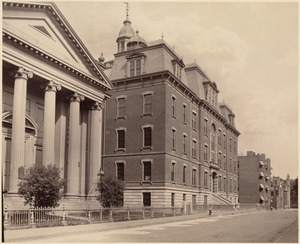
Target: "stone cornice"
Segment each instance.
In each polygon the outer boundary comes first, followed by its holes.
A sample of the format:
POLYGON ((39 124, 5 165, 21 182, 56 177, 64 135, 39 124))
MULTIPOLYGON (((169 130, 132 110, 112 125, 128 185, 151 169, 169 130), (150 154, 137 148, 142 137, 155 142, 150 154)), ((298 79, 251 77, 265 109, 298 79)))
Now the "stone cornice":
MULTIPOLYGON (((75 47, 78 51, 82 57, 88 64, 90 69, 100 81, 99 81, 70 67, 66 67, 70 72, 78 74, 83 78, 100 87, 107 91, 111 89, 108 78, 100 68, 98 64, 97 64, 92 56, 81 41, 75 32, 64 17, 60 11, 54 3, 47 2, 43 3, 25 2, 3 2, 3 8, 20 8, 35 9, 39 9, 47 12, 50 17, 62 28, 66 36, 75 47)), ((15 42, 19 42, 23 43, 24 42, 19 40, 15 36, 13 40, 15 42)), ((65 67, 67 65, 60 62, 58 65, 65 67)), ((39 50, 39 54, 43 54, 41 50, 39 50)), ((50 55, 44 54, 45 55, 49 57, 50 55)))
MULTIPOLYGON (((159 43, 157 44, 148 46, 140 48, 139 49, 129 50, 122 52, 114 54, 115 57, 120 57, 126 55, 126 56, 133 52, 143 52, 154 49, 161 48, 165 48, 165 49, 173 58, 177 60, 181 60, 181 59, 178 54, 176 54, 174 50, 173 50, 165 43, 159 43)), ((182 63, 184 66, 183 60, 182 63)))
POLYGON ((39 57, 40 58, 47 60, 47 61, 52 63, 58 67, 62 68, 81 79, 88 81, 91 84, 100 87, 106 91, 110 90, 111 88, 101 82, 97 81, 96 79, 89 75, 84 73, 68 64, 67 63, 56 58, 50 54, 44 52, 44 51, 37 48, 32 45, 21 40, 12 34, 6 32, 6 31, 2 31, 3 39, 6 39, 11 44, 16 46, 39 57))

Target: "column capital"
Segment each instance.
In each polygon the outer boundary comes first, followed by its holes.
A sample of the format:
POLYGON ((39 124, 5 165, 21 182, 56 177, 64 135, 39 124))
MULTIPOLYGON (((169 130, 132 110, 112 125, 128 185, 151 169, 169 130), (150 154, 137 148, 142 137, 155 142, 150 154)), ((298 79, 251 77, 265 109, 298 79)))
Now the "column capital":
POLYGON ((39 86, 43 89, 45 89, 45 91, 52 91, 56 92, 60 90, 61 90, 61 85, 56 83, 52 80, 51 80, 47 82, 47 84, 39 86))
POLYGON ((15 71, 11 72, 10 73, 11 76, 14 76, 14 78, 22 78, 28 80, 28 79, 33 77, 33 72, 31 71, 29 71, 25 69, 22 67, 18 67, 15 71))
POLYGON ((99 111, 104 108, 103 103, 99 101, 97 101, 92 105, 91 110, 99 110, 99 111))
POLYGON ((70 101, 71 102, 75 102, 73 101, 79 102, 83 101, 85 97, 77 92, 75 92, 66 98, 69 99, 70 101))

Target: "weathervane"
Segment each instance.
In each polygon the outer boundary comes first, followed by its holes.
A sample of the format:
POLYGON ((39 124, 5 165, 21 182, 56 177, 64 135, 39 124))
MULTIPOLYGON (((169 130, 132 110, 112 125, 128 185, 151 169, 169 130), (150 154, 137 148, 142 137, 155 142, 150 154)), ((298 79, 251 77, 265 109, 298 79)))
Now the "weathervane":
POLYGON ((125 5, 126 3, 126 18, 128 19, 129 6, 129 2, 124 2, 125 5))

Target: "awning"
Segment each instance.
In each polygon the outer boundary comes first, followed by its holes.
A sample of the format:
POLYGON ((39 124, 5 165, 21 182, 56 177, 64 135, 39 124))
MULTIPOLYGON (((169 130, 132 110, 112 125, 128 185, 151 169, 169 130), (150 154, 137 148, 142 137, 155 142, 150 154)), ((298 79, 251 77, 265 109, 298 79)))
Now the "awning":
POLYGON ((261 171, 259 174, 260 177, 264 177, 264 175, 261 171))
POLYGON ((262 196, 260 196, 260 200, 264 201, 264 197, 262 196))
POLYGON ((265 164, 261 161, 259 161, 259 164, 262 166, 265 164))
POLYGON ((260 188, 264 189, 265 188, 263 184, 260 184, 260 188))

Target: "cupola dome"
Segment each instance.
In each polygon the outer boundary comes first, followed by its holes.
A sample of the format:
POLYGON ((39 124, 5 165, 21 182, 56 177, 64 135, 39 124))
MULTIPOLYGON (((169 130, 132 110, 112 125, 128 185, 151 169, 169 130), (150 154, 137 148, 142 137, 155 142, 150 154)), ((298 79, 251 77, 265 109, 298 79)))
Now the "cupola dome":
POLYGON ((129 50, 139 48, 145 47, 147 46, 146 42, 143 38, 139 36, 139 32, 137 29, 136 34, 136 35, 130 39, 127 45, 127 49, 129 50))
POLYGON ((131 38, 132 37, 135 35, 135 31, 134 30, 131 26, 131 21, 127 19, 123 22, 124 25, 119 32, 119 36, 118 36, 117 40, 123 37, 131 38))

